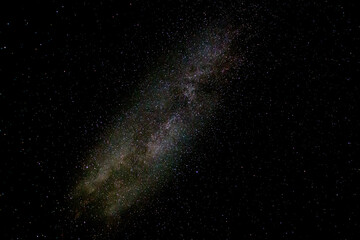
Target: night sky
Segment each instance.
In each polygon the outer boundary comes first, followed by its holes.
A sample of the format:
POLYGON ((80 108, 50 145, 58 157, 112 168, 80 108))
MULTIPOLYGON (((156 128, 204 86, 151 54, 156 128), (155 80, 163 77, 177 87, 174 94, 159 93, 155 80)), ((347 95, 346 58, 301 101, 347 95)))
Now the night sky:
POLYGON ((360 190, 359 135, 360 127, 359 110, 360 28, 357 6, 343 1, 234 1, 230 4, 222 1, 60 1, 17 2, 0 7, 0 91, 1 109, 0 128, 1 144, 0 177, 0 239, 323 239, 360 239, 360 190))

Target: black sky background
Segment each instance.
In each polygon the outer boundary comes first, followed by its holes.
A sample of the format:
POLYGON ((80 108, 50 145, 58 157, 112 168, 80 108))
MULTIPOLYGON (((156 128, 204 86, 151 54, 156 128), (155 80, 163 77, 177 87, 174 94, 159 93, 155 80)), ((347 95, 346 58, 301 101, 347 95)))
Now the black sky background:
POLYGON ((87 239, 91 238, 122 239, 308 239, 327 236, 331 239, 355 239, 359 237, 360 167, 357 155, 359 151, 359 83, 359 23, 355 4, 348 4, 341 1, 241 1, 232 3, 196 1, 101 1, 94 3, 80 1, 33 1, 0 7, 0 90, 1 107, 0 216, 4 223, 0 228, 1 239, 87 239), (161 59, 189 35, 196 34, 197 29, 223 17, 229 19, 234 26, 242 29, 233 46, 233 53, 245 56, 244 65, 232 73, 232 82, 216 119, 194 144, 192 154, 187 155, 175 177, 141 213, 128 217, 125 223, 112 230, 93 220, 86 223, 73 220, 66 195, 74 184, 86 155, 106 127, 111 125, 112 116, 128 108, 128 99, 151 70, 162 65, 161 59))

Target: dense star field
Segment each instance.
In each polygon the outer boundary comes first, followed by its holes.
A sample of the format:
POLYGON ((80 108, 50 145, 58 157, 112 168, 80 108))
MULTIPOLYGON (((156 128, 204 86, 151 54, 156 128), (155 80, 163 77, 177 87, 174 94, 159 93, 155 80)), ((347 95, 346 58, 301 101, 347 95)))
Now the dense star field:
POLYGON ((94 208, 100 212, 94 217, 109 216, 120 214, 136 203, 141 202, 145 196, 153 194, 158 185, 162 185, 170 169, 175 167, 184 141, 190 141, 209 119, 218 105, 223 90, 227 84, 226 71, 230 70, 239 60, 230 56, 229 49, 231 34, 226 29, 222 30, 210 27, 194 41, 186 41, 186 48, 184 52, 167 58, 164 67, 154 71, 150 76, 147 87, 141 90, 135 98, 135 105, 122 115, 115 119, 115 126, 109 129, 107 134, 101 138, 101 143, 90 156, 91 160, 85 167, 88 174, 73 191, 78 207, 76 214, 93 210, 88 206, 94 203, 99 206, 94 208))
POLYGON ((360 164, 357 156, 359 151, 359 47, 360 25, 355 4, 348 4, 341 1, 234 1, 230 3, 210 1, 101 1, 94 3, 87 1, 54 1, 18 3, 0 8, 0 97, 3 109, 0 120, 1 149, 0 174, 0 214, 1 218, 0 239, 312 239, 316 238, 355 239, 360 238, 360 164))

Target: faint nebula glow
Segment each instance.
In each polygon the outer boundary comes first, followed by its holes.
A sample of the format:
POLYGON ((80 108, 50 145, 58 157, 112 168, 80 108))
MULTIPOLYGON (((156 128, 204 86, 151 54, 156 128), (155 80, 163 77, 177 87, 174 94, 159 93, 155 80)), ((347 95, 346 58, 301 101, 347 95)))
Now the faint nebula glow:
POLYGON ((220 102, 223 87, 226 83, 225 71, 237 64, 235 58, 231 58, 230 49, 231 40, 234 34, 229 29, 221 30, 210 26, 195 39, 186 41, 185 50, 170 57, 168 62, 162 68, 155 70, 148 80, 148 86, 143 88, 135 99, 135 103, 129 111, 125 113, 100 144, 95 148, 86 165, 83 176, 74 188, 72 194, 76 207, 76 218, 82 214, 91 212, 98 217, 108 217, 119 216, 133 206, 144 203, 166 182, 173 166, 180 163, 178 155, 183 149, 183 145, 197 134, 212 117, 220 102))

